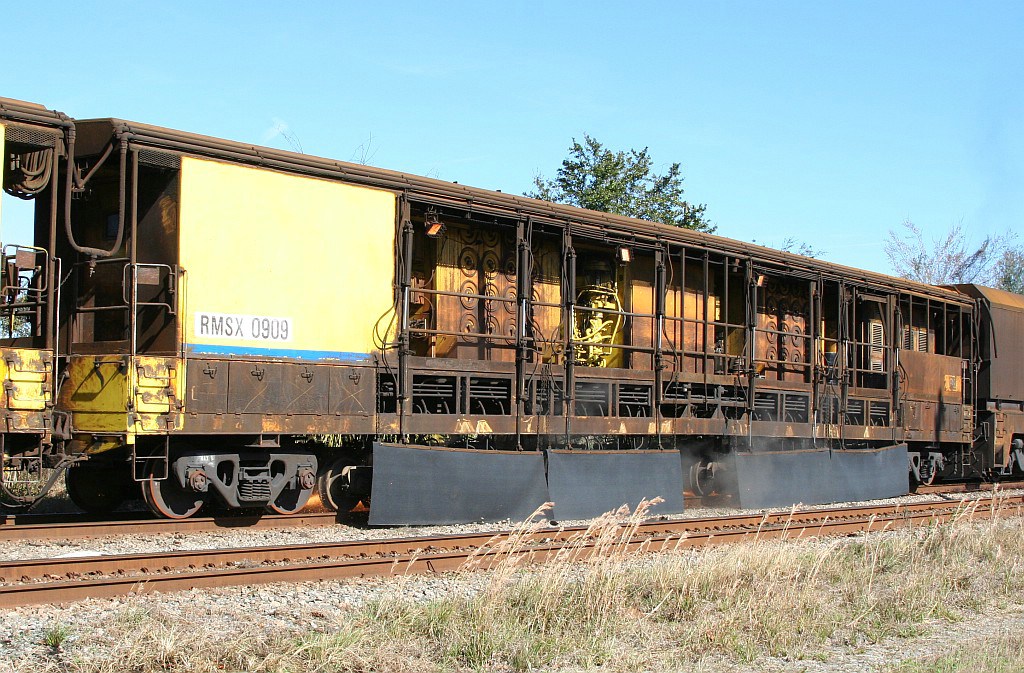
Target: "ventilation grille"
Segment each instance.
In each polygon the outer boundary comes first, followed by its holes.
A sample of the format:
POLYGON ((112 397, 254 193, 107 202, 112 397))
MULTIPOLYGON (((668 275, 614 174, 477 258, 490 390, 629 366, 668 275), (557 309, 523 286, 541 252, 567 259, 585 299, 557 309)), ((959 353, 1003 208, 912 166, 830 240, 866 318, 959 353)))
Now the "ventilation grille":
POLYGON ((582 416, 608 416, 610 407, 610 387, 607 383, 589 382, 575 382, 575 414, 582 416))
POLYGON ((50 148, 54 147, 57 136, 37 130, 14 126, 8 126, 6 129, 5 138, 8 143, 16 143, 34 146, 44 148, 50 148))
POLYGON ((869 425, 877 427, 884 427, 889 425, 889 416, 890 406, 888 402, 882 401, 869 401, 869 425))
POLYGON ((652 387, 647 385, 623 384, 618 388, 619 415, 631 417, 642 416, 649 416, 651 412, 652 395, 653 391, 652 387))
POLYGON ((883 372, 885 359, 884 356, 884 330, 881 320, 873 320, 869 322, 870 334, 870 371, 875 372, 883 372))
POLYGON ((151 166, 174 169, 180 169, 180 157, 179 155, 147 149, 144 149, 139 151, 139 160, 141 164, 151 166))
POLYGON ((754 399, 754 409, 758 411, 769 412, 773 415, 777 413, 778 407, 778 396, 774 394, 757 392, 754 399))
POLYGON ((784 398, 784 421, 792 423, 808 423, 810 398, 806 396, 787 394, 784 398))
POLYGON ((575 388, 577 401, 584 402, 592 402, 607 403, 609 399, 609 389, 607 384, 597 383, 593 383, 577 382, 575 388))
POLYGON ((512 413, 512 379, 469 377, 469 413, 507 415, 512 413))
POLYGON ((417 375, 412 378, 412 395, 413 413, 438 414, 451 414, 458 413, 456 387, 458 379, 452 376, 417 375))
POLYGON ((866 405, 863 399, 847 399, 845 424, 859 426, 865 425, 865 409, 866 405))

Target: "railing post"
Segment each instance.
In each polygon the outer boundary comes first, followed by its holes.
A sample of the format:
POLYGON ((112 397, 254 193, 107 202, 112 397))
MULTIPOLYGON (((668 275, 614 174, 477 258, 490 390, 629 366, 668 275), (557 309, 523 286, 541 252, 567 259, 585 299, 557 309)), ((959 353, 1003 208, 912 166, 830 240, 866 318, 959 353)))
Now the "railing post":
POLYGON ((399 361, 397 386, 399 425, 399 433, 403 442, 407 442, 407 430, 405 426, 410 386, 408 367, 408 358, 411 353, 409 320, 412 267, 413 228, 409 203, 404 197, 400 203, 400 253, 399 279, 400 293, 398 348, 399 361))
POLYGON ((566 446, 571 449, 572 416, 575 412, 574 368, 575 355, 574 348, 576 281, 576 254, 572 245, 571 222, 567 222, 563 236, 563 320, 564 336, 563 365, 564 369, 563 388, 563 398, 565 422, 566 446))
POLYGON ((518 223, 517 230, 517 259, 516 276, 517 286, 516 290, 517 308, 516 331, 516 388, 515 392, 516 414, 516 433, 515 444, 518 451, 523 449, 521 441, 522 431, 522 422, 525 411, 525 401, 528 393, 525 386, 526 372, 526 365, 529 355, 528 332, 528 324, 532 315, 531 301, 532 297, 532 250, 531 246, 533 222, 532 218, 518 223))
POLYGON ((667 287, 666 282, 666 266, 665 262, 666 252, 660 249, 655 251, 655 276, 654 291, 655 325, 654 360, 653 365, 655 378, 653 398, 657 440, 659 448, 661 444, 661 408, 663 400, 663 382, 665 365, 663 359, 663 343, 665 326, 666 298, 667 287))

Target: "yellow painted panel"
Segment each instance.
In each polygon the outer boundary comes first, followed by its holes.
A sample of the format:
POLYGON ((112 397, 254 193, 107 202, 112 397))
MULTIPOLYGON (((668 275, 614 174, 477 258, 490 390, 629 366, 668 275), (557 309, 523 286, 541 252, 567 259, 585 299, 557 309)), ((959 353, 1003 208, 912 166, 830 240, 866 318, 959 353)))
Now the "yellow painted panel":
POLYGON ((132 385, 134 393, 135 417, 134 431, 139 434, 160 433, 181 429, 183 421, 179 405, 182 400, 180 393, 183 387, 184 370, 180 359, 155 356, 138 356, 133 359, 132 376, 132 385))
POLYGON ((165 414, 177 411, 177 406, 180 395, 182 369, 177 358, 171 358, 147 356, 136 356, 134 360, 132 385, 134 389, 135 403, 135 410, 139 412, 165 414))
POLYGON ((12 348, 10 349, 0 349, 0 356, 3 360, 3 369, 4 379, 20 382, 44 383, 48 380, 52 372, 52 354, 46 350, 26 348, 12 348))
POLYGON ((66 378, 60 389, 59 407, 72 412, 74 429, 81 432, 124 432, 127 428, 128 387, 126 362, 119 356, 76 356, 69 359, 65 372, 66 378))
POLYGON ((52 357, 49 351, 34 349, 1 349, 0 354, 0 377, 5 393, 5 406, 10 409, 31 410, 44 410, 50 400, 50 379, 53 370, 52 357))
POLYGON ((193 352, 273 355, 319 359, 364 357, 374 349, 372 334, 375 320, 392 306, 396 196, 390 192, 244 166, 186 157, 182 159, 180 211, 180 261, 185 270, 184 310, 185 340, 193 352))

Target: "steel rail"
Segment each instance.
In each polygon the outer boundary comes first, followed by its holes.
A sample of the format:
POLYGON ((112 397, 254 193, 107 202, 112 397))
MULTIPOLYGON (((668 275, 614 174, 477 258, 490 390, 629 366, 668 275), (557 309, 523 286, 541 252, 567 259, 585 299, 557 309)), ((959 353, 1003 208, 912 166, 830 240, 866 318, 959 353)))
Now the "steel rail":
MULTIPOLYGON (((173 591, 287 581, 291 582, 412 573, 439 572, 462 569, 472 557, 474 567, 487 568, 509 556, 527 556, 529 561, 542 562, 570 547, 575 558, 584 558, 598 551, 593 543, 580 537, 586 528, 543 529, 515 538, 516 546, 508 551, 501 548, 515 535, 514 531, 295 546, 183 552, 155 555, 140 555, 23 561, 0 564, 0 575, 23 582, 0 586, 0 608, 32 604, 60 602, 162 591, 173 591), (31 577, 49 577, 60 574, 88 578, 66 581, 32 582, 31 577), (245 562, 249 567, 222 567, 245 562), (191 572, 172 572, 185 569, 202 568, 191 572)), ((761 539, 850 534, 919 523, 946 521, 955 516, 990 516, 997 510, 1024 508, 1024 496, 803 511, 697 519, 646 522, 636 526, 634 534, 618 549, 658 551, 761 539)))
POLYGON ((83 515, 16 515, 0 518, 0 542, 57 539, 79 539, 120 535, 171 533, 193 533, 235 529, 263 529, 308 527, 332 525, 340 521, 336 512, 325 512, 290 515, 230 515, 210 517, 197 517, 181 520, 160 519, 147 512, 140 512, 137 518, 128 518, 121 520, 83 520, 83 515))
MULTIPOLYGON (((68 578, 102 574, 162 572, 227 565, 244 562, 292 562, 322 558, 364 557, 378 555, 396 555, 452 549, 480 548, 488 543, 507 540, 513 531, 486 531, 451 535, 409 537, 236 548, 171 551, 158 554, 145 553, 135 554, 26 559, 0 562, 0 582, 24 581, 42 578, 68 578)), ((879 514, 878 508, 868 507, 862 511, 844 510, 820 510, 725 516, 696 519, 678 519, 642 522, 637 527, 637 532, 647 536, 719 532, 795 523, 801 525, 826 519, 835 514, 835 519, 850 518, 860 519, 879 514)), ((532 542, 539 540, 562 540, 587 532, 586 526, 541 528, 523 539, 532 542)), ((959 506, 951 503, 940 503, 947 508, 959 506)))

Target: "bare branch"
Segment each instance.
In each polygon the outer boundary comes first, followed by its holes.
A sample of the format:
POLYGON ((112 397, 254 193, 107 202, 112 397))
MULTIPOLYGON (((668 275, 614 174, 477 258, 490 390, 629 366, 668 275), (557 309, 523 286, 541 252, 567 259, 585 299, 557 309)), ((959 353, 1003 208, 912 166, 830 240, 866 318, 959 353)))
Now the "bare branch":
POLYGON ((885 253, 896 274, 917 281, 936 285, 968 283, 997 284, 997 264, 1010 248, 1015 237, 1011 234, 988 235, 977 246, 971 242, 962 220, 956 223, 943 235, 927 242, 921 229, 908 218, 902 224, 902 233, 895 229, 890 230, 884 245, 885 253))

